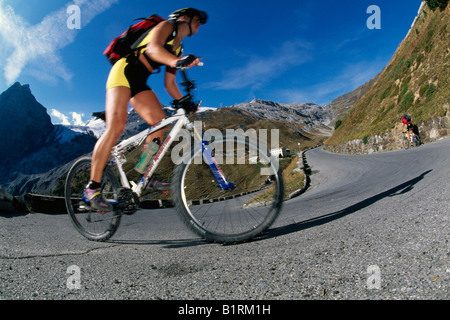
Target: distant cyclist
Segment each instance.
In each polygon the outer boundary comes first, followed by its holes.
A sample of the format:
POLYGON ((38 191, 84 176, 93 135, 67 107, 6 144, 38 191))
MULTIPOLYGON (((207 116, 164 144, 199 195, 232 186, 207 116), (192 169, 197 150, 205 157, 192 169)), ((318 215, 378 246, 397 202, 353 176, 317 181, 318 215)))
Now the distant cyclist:
POLYGON ((402 125, 402 132, 405 132, 405 125, 406 127, 406 133, 408 137, 408 141, 411 141, 411 137, 410 132, 412 130, 412 126, 411 117, 410 117, 406 114, 405 114, 400 118, 402 125))
MULTIPOLYGON (((106 104, 106 130, 96 144, 93 153, 90 181, 85 190, 84 196, 96 210, 105 212, 112 211, 112 206, 104 199, 101 189, 101 181, 104 169, 107 163, 112 149, 123 132, 126 126, 128 102, 130 102, 136 112, 151 126, 167 117, 157 96, 146 83, 149 76, 162 66, 166 66, 164 83, 167 91, 175 101, 184 97, 175 81, 177 68, 190 68, 200 63, 199 58, 193 55, 182 57, 183 53, 182 40, 187 36, 191 36, 197 33, 200 27, 206 23, 208 18, 206 12, 190 8, 185 8, 176 11, 170 15, 168 20, 160 23, 146 36, 139 46, 147 46, 141 51, 121 59, 115 63, 111 70, 107 81, 106 104)), ((162 142, 165 133, 161 130, 148 137, 145 144, 147 144, 158 137, 162 142)))

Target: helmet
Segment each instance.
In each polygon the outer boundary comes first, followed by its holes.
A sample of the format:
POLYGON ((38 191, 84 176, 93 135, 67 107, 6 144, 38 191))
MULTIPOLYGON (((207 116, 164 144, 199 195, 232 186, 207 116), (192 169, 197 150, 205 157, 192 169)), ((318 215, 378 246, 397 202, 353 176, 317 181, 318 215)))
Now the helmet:
POLYGON ((190 17, 193 18, 194 16, 198 16, 201 24, 206 24, 208 17, 207 13, 204 11, 199 10, 192 8, 184 8, 176 11, 169 15, 168 20, 176 20, 180 17, 185 15, 190 17))

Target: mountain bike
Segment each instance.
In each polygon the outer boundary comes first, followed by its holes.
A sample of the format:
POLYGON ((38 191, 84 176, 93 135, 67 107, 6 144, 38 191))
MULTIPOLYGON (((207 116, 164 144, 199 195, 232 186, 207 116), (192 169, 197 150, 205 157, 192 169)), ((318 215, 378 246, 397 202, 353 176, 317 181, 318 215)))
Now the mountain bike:
POLYGON ((409 138, 407 132, 401 132, 403 133, 402 138, 402 145, 404 149, 409 149, 411 146, 416 147, 420 146, 421 144, 421 140, 419 136, 412 131, 410 131, 409 136, 409 138))
POLYGON ((113 206, 113 212, 101 212, 92 208, 88 200, 84 197, 84 190, 90 179, 91 157, 83 157, 77 160, 68 172, 65 184, 65 200, 68 214, 75 228, 87 239, 97 241, 105 241, 115 234, 123 217, 135 213, 139 208, 140 198, 148 183, 172 144, 182 135, 188 143, 179 142, 172 150, 171 158, 175 166, 171 179, 171 198, 177 213, 186 226, 197 235, 210 242, 223 243, 236 243, 246 241, 259 235, 271 226, 281 211, 284 193, 282 176, 277 159, 273 158, 265 143, 239 134, 229 136, 215 129, 215 135, 204 135, 189 118, 190 114, 185 106, 194 104, 198 108, 201 102, 196 101, 193 94, 195 87, 194 81, 188 78, 186 71, 182 70, 183 80, 182 84, 187 94, 181 99, 171 104, 177 112, 137 134, 118 143, 113 149, 101 181, 103 195, 113 206), (123 168, 127 160, 125 154, 145 141, 148 135, 169 125, 173 126, 144 173, 135 180, 130 180, 123 168), (177 146, 183 143, 183 148, 177 146))

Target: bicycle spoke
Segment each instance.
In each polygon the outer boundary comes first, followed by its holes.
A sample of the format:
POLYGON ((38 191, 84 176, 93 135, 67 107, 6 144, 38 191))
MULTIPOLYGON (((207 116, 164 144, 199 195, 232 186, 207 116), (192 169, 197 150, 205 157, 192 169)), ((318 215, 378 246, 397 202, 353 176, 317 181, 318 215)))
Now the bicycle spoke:
MULTIPOLYGON (((69 173, 66 180, 65 191, 66 206, 68 211, 69 216, 75 227, 82 235, 91 240, 99 241, 103 241, 111 237, 117 229, 121 218, 121 212, 117 211, 109 212, 105 213, 92 209, 90 205, 83 197, 84 189, 89 181, 89 177, 91 162, 89 158, 82 158, 74 164, 69 173)), ((108 167, 105 171, 103 182, 103 188, 104 194, 107 199, 116 199, 119 185, 112 171, 108 167)))
MULTIPOLYGON (((268 176, 263 176, 262 172, 274 172, 272 162, 256 160, 251 157, 249 144, 244 139, 241 144, 233 140, 235 153, 234 159, 231 164, 220 164, 220 171, 234 187, 223 191, 214 177, 215 173, 204 163, 196 164, 192 161, 179 167, 175 175, 176 189, 173 193, 175 202, 182 218, 192 230, 213 241, 222 242, 235 242, 244 241, 253 237, 265 230, 275 219, 281 209, 282 195, 282 182, 281 175, 276 172, 272 181, 268 181, 268 176), (246 155, 237 161, 238 153, 241 157, 244 150, 246 155), (181 196, 176 195, 181 191, 181 196)), ((233 159, 231 153, 227 151, 227 160, 233 159)))

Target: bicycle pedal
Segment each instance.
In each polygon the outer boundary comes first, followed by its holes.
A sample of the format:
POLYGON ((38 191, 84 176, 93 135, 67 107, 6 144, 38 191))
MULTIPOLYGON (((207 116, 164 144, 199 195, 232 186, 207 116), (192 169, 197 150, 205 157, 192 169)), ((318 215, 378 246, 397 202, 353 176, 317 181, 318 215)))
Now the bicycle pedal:
POLYGON ((91 208, 90 203, 85 200, 81 201, 80 201, 78 205, 78 210, 83 211, 90 211, 91 208))

